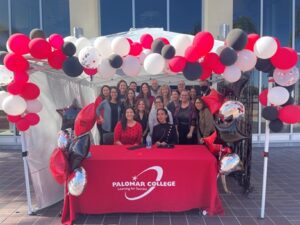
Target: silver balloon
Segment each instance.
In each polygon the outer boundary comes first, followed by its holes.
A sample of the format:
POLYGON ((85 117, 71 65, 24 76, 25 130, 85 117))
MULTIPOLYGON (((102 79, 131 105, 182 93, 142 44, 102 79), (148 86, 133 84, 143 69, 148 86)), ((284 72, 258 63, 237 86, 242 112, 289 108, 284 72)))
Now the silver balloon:
POLYGON ((282 86, 290 86, 296 83, 299 79, 299 69, 296 67, 294 67, 288 70, 281 70, 277 68, 274 70, 273 77, 276 83, 282 86))
POLYGON ((86 186, 87 182, 86 172, 84 168, 82 167, 78 167, 80 168, 75 169, 71 176, 73 176, 68 182, 68 190, 71 195, 76 196, 80 196, 83 192, 86 186))
POLYGON ((70 142, 71 141, 68 133, 64 131, 60 131, 59 134, 59 136, 57 142, 59 148, 65 149, 69 146, 70 142))
POLYGON ((240 160, 239 156, 235 153, 231 154, 228 154, 222 157, 222 159, 220 161, 220 173, 226 175, 232 172, 237 170, 237 169, 240 164, 240 160))
POLYGON ((245 113, 245 108, 243 104, 241 102, 237 101, 227 101, 221 106, 220 110, 220 114, 223 115, 224 119, 231 117, 234 119, 244 115, 245 113))

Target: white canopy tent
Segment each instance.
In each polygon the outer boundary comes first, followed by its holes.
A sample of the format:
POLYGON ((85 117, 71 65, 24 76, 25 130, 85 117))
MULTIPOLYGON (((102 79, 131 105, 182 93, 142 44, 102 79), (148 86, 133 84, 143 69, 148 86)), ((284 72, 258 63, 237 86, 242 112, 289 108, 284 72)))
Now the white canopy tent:
MULTIPOLYGON (((171 75, 160 74, 158 75, 149 75, 144 71, 135 77, 129 77, 124 75, 118 70, 116 75, 108 80, 104 80, 96 74, 91 83, 90 77, 86 75, 82 75, 76 78, 72 78, 65 75, 62 71, 51 69, 46 63, 34 61, 31 61, 31 70, 30 81, 38 85, 41 91, 39 99, 43 105, 43 109, 40 113, 41 120, 39 124, 30 128, 28 131, 22 133, 23 138, 23 151, 28 151, 28 163, 37 205, 37 209, 45 208, 63 199, 63 187, 57 184, 51 176, 49 168, 49 160, 52 152, 56 147, 58 133, 60 129, 62 120, 56 110, 70 106, 75 97, 81 107, 93 102, 98 94, 101 86, 105 84, 110 85, 116 85, 119 80, 123 79, 128 82, 132 81, 136 81, 139 85, 144 82, 148 82, 151 79, 157 79, 160 84, 177 85, 178 81, 182 79, 189 85, 198 84, 198 81, 187 81, 181 74, 171 75)), ((164 37, 171 41, 178 33, 165 31, 160 28, 144 28, 142 29, 132 29, 128 32, 114 34, 107 36, 112 39, 118 36, 128 37, 134 41, 139 40, 140 36, 146 33, 150 34, 155 38, 160 37, 164 37)), ((94 128, 92 132, 95 143, 98 143, 98 131, 94 128)), ((223 42, 215 40, 213 51, 215 51, 218 47, 223 45, 223 42)), ((28 195, 29 212, 31 213, 32 209, 30 197, 28 195)), ((27 193, 30 194, 29 189, 29 184, 27 187, 27 193)), ((25 178, 27 172, 25 167, 25 178)), ((90 41, 93 42, 95 38, 90 41)))

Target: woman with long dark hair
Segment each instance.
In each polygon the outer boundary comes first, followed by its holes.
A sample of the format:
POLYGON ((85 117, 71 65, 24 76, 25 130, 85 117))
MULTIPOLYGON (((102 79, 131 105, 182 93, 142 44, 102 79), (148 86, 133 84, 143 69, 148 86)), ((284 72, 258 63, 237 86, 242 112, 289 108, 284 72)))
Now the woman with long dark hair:
POLYGON ((158 123, 155 127, 154 125, 152 139, 153 143, 157 145, 158 146, 163 146, 169 144, 176 144, 178 143, 178 139, 176 129, 174 125, 169 123, 169 117, 167 109, 161 108, 157 110, 157 119, 158 123))
POLYGON ((137 97, 137 99, 141 99, 141 98, 145 100, 146 103, 148 108, 151 109, 154 99, 153 95, 152 97, 151 94, 150 87, 148 83, 142 83, 141 86, 140 94, 137 97))
POLYGON ((127 82, 125 80, 121 80, 117 83, 118 99, 121 104, 124 100, 125 102, 126 97, 126 93, 128 88, 127 82))
POLYGON ((126 94, 125 101, 124 100, 121 104, 121 114, 122 116, 126 108, 131 107, 133 107, 134 108, 136 100, 135 94, 134 90, 129 88, 126 94))
POLYGON ((198 112, 198 141, 201 145, 202 144, 204 143, 203 138, 210 136, 215 130, 214 119, 212 114, 209 110, 207 105, 206 104, 201 98, 202 97, 197 97, 195 101, 195 108, 198 112))
POLYGON ((141 144, 142 138, 142 126, 138 122, 134 120, 134 109, 131 107, 127 107, 129 108, 126 108, 121 120, 117 124, 114 131, 114 144, 119 145, 137 145, 141 144))
POLYGON ((173 119, 174 117, 174 113, 175 115, 176 108, 178 108, 180 104, 179 97, 180 99, 180 94, 178 90, 172 90, 171 95, 171 100, 167 105, 167 109, 172 113, 173 119))
MULTIPOLYGON (((110 87, 107 85, 103 85, 101 88, 99 96, 96 98, 95 103, 95 108, 97 108, 101 103, 103 101, 106 99, 107 100, 109 100, 110 96, 110 87)), ((98 117, 96 122, 97 124, 97 128, 99 132, 100 138, 100 144, 103 144, 103 136, 102 127, 102 123, 98 117)), ((103 109, 100 113, 102 116, 102 118, 104 114, 104 110, 103 109)))
POLYGON ((146 105, 146 103, 144 99, 138 99, 136 103, 135 110, 135 117, 134 117, 136 121, 140 123, 142 127, 142 131, 143 143, 145 143, 147 135, 149 131, 148 121, 149 115, 149 110, 146 105))

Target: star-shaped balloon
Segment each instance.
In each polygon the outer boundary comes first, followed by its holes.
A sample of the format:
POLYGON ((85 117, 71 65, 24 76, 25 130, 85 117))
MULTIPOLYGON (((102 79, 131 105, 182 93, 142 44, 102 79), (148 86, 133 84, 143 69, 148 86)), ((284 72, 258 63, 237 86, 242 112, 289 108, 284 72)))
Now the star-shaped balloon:
POLYGON ((78 103, 76 99, 74 99, 72 103, 69 107, 55 110, 62 116, 62 123, 61 130, 64 130, 70 128, 73 130, 74 128, 74 123, 77 115, 81 109, 80 107, 79 109, 78 103))

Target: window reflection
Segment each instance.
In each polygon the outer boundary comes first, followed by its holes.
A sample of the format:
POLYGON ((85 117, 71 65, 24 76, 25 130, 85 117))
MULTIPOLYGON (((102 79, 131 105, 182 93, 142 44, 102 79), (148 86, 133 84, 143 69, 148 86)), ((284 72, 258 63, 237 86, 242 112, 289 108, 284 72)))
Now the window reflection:
POLYGON ((8 1, 6 0, 0 0, 0 6, 1 4, 0 11, 0 49, 1 51, 6 50, 6 42, 9 36, 8 19, 8 1))

